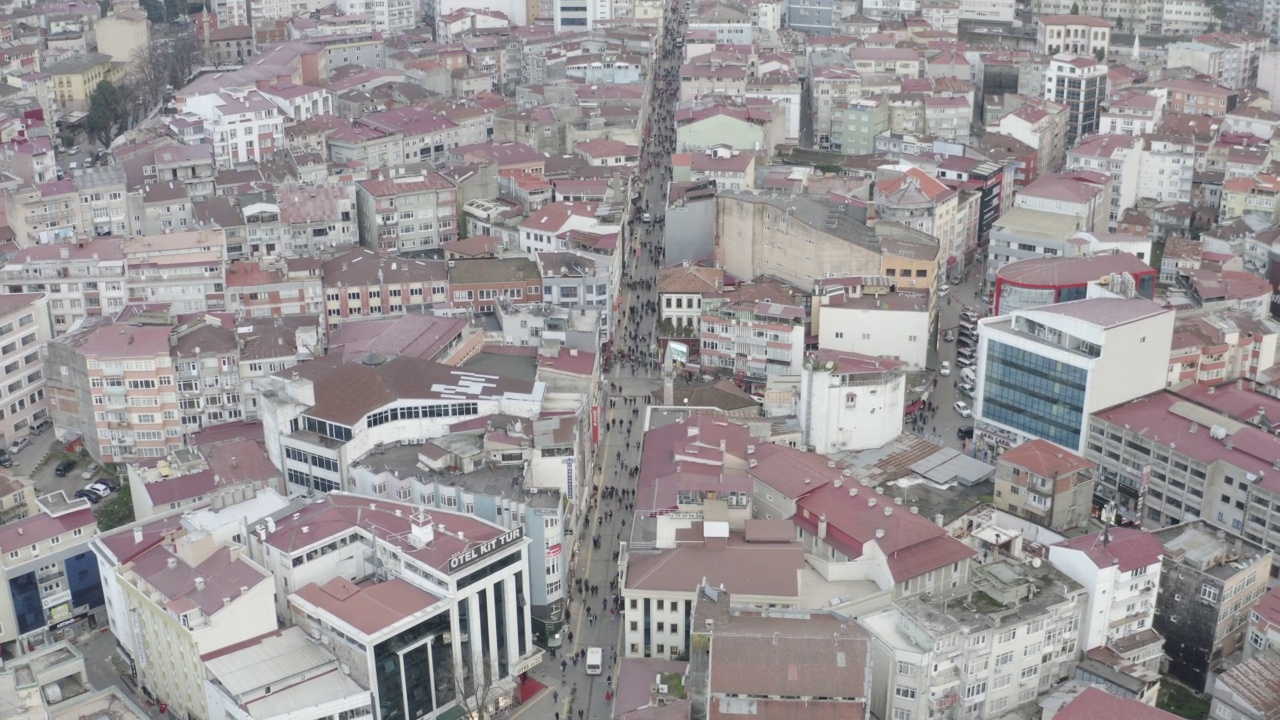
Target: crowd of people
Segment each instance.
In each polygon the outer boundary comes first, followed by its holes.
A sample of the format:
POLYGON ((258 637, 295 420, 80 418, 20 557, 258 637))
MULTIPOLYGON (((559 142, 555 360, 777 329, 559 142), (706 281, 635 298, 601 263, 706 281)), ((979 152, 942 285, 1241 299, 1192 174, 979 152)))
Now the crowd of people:
MULTIPOLYGON (((635 490, 628 486, 638 478, 640 437, 643 432, 643 410, 650 400, 646 395, 625 395, 621 378, 651 377, 662 366, 655 334, 659 307, 654 297, 664 256, 665 215, 651 212, 650 207, 665 207, 665 197, 672 175, 670 159, 675 150, 674 108, 679 92, 679 72, 686 19, 684 5, 672 3, 652 65, 646 119, 635 194, 623 238, 618 310, 612 329, 611 354, 615 381, 602 380, 601 396, 605 398, 605 431, 623 430, 622 446, 611 454, 603 451, 596 457, 603 485, 593 485, 585 511, 574 527, 581 537, 588 538, 594 551, 612 543, 612 561, 607 591, 589 580, 588 569, 579 566, 580 554, 574 552, 565 618, 567 625, 575 606, 592 627, 600 617, 595 610, 616 617, 621 607, 621 583, 615 566, 619 558, 618 548, 634 505, 635 490), (607 539, 606 524, 615 531, 613 542, 607 539), (615 511, 620 516, 620 525, 612 525, 615 511)), ((554 719, 584 717, 583 699, 577 697, 577 683, 573 683, 566 704, 556 709, 554 719)), ((560 661, 562 678, 585 657, 585 649, 577 648, 560 661)), ((606 650, 607 665, 611 671, 619 658, 616 648, 606 650)), ((612 697, 612 672, 606 680, 606 699, 612 697)), ((570 629, 565 638, 571 646, 575 637, 570 629)))

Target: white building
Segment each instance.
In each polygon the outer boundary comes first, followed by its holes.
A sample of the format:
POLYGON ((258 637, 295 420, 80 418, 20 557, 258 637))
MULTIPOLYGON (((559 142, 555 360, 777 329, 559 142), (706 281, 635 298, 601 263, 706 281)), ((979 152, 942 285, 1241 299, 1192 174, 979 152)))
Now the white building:
POLYGON ((1083 455, 1086 448, 1085 427, 1091 413, 1163 389, 1174 323, 1174 311, 1144 299, 1093 298, 1024 310, 979 321, 975 440, 994 455, 1003 447, 1011 447, 1036 436, 1083 455))
POLYGON ((1015 0, 997 0, 986 2, 979 0, 960 0, 960 12, 959 19, 979 22, 998 23, 1013 23, 1015 16, 1015 0))
POLYGON ((1076 634, 1084 605, 1083 588, 1050 566, 999 558, 971 570, 972 581, 946 590, 945 598, 921 595, 898 601, 890 608, 860 619, 874 637, 872 713, 877 717, 907 720, 934 717, 961 717, 980 720, 1018 716, 1013 709, 1029 707, 1052 686, 1071 675, 1080 655, 1076 634))
POLYGON ((881 447, 902 433, 906 379, 905 362, 834 350, 819 350, 808 355, 802 370, 799 415, 805 445, 815 452, 821 454, 881 447))
POLYGON ((565 236, 570 230, 580 230, 599 233, 618 232, 618 227, 600 225, 596 215, 598 207, 595 203, 577 202, 555 202, 545 205, 527 217, 520 225, 520 247, 533 258, 535 253, 539 252, 568 249, 565 236))
POLYGON ((420 443, 449 434, 451 425, 467 419, 498 414, 534 419, 540 413, 545 390, 545 383, 518 381, 470 372, 427 360, 402 355, 389 360, 374 353, 353 364, 332 356, 307 362, 271 380, 271 387, 261 394, 259 415, 263 423, 268 453, 273 463, 285 473, 287 482, 296 492, 330 492, 347 486, 351 466, 379 445, 394 446, 409 442, 420 443))
POLYGON ((278 147, 283 147, 284 114, 274 102, 255 89, 228 89, 215 93, 186 97, 180 111, 198 115, 203 121, 207 133, 212 140, 215 164, 219 169, 227 169, 246 164, 261 162, 274 156, 278 147))
POLYGON ((1049 547, 1049 562, 1063 573, 1083 586, 1088 594, 1087 607, 1080 626, 1081 648, 1086 651, 1101 647, 1112 648, 1127 661, 1157 669, 1163 650, 1163 638, 1152 629, 1156 608, 1156 596, 1159 590, 1164 548, 1156 536, 1135 528, 1111 528, 1102 532, 1078 537, 1049 547))
POLYGON ((34 426, 50 418, 45 388, 44 348, 51 336, 46 294, 41 293, 0 295, 0 369, 0 439, 7 443, 29 436, 34 426))
POLYGON ((919 370, 927 367, 929 350, 933 344, 933 311, 928 290, 892 286, 893 277, 820 280, 819 292, 814 297, 811 305, 819 348, 898 360, 911 369, 919 370))
POLYGON ((1105 59, 1110 45, 1111 31, 1111 22, 1103 18, 1084 15, 1040 15, 1036 20, 1037 44, 1038 52, 1052 56, 1061 53, 1067 53, 1084 56, 1096 56, 1101 53, 1100 59, 1105 59))
POLYGON ((1190 202, 1197 152, 1196 144, 1192 136, 1156 136, 1145 138, 1139 180, 1139 197, 1164 202, 1190 202))
POLYGON ((1097 134, 1084 140, 1067 152, 1065 170, 1089 170, 1110 175, 1112 181, 1110 197, 1109 223, 1112 227, 1125 210, 1135 208, 1140 195, 1141 167, 1143 156, 1143 139, 1125 134, 1097 134))

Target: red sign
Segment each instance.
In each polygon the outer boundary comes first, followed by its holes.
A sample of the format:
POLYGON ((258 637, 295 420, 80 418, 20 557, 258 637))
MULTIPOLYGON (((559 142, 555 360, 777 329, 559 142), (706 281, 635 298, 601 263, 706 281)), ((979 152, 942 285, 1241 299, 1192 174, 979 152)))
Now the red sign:
POLYGON ((598 446, 600 439, 600 414, 601 410, 599 405, 593 405, 591 411, 591 420, 593 444, 594 445, 598 446))
POLYGON ((562 552, 562 544, 557 544, 548 548, 546 555, 547 558, 553 558, 559 556, 562 552))

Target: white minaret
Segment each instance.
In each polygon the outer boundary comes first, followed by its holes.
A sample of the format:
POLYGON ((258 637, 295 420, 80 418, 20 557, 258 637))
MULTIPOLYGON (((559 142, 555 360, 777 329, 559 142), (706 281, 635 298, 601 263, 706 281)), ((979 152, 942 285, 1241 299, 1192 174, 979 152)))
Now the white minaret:
POLYGON ((1140 59, 1140 34, 1135 31, 1135 35, 1132 51, 1132 59, 1137 63, 1140 59))

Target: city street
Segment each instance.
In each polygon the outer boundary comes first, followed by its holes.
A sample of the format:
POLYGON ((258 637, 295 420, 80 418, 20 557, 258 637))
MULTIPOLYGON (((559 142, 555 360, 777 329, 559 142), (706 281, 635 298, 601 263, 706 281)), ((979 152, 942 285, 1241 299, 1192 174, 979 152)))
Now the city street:
MULTIPOLYGON (((939 299, 939 330, 940 336, 949 330, 957 332, 957 338, 949 342, 939 340, 935 364, 930 369, 939 382, 929 398, 936 410, 920 434, 927 439, 950 448, 968 450, 968 443, 962 442, 957 436, 957 431, 963 427, 973 428, 974 418, 965 418, 958 414, 952 405, 958 400, 962 400, 972 409, 975 403, 974 398, 965 395, 957 389, 964 380, 960 377, 962 368, 957 363, 957 351, 962 346, 957 329, 960 323, 960 316, 966 305, 973 307, 981 318, 985 310, 979 297, 974 297, 980 286, 980 274, 977 269, 972 269, 968 280, 958 285, 953 285, 947 297, 939 299), (951 373, 949 377, 938 377, 938 370, 943 360, 951 364, 951 373)), ((976 348, 976 342, 969 347, 976 348)))
POLYGON ((670 12, 651 68, 646 128, 636 191, 637 199, 630 213, 618 293, 621 300, 614 315, 611 336, 612 369, 602 376, 603 418, 593 485, 584 516, 575 520, 565 644, 531 673, 550 688, 513 712, 513 716, 542 720, 609 718, 622 630, 617 609, 620 540, 629 532, 624 492, 635 488, 646 405, 652 393, 661 388, 654 338, 657 318, 656 283, 662 259, 665 195, 671 176, 671 155, 674 150, 674 114, 681 57, 674 40, 683 35, 685 19, 670 12), (589 647, 603 648, 604 660, 601 675, 587 676, 582 658, 589 647))

